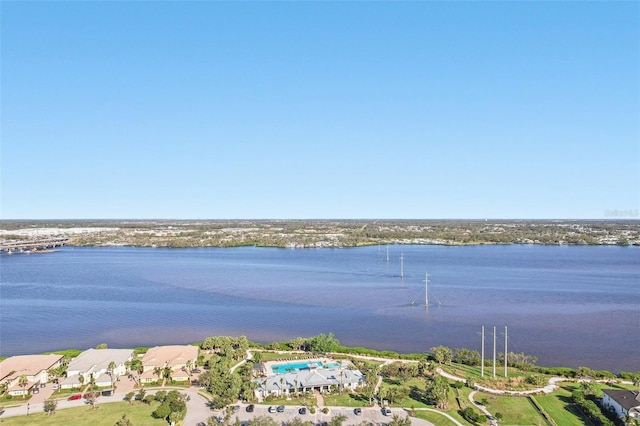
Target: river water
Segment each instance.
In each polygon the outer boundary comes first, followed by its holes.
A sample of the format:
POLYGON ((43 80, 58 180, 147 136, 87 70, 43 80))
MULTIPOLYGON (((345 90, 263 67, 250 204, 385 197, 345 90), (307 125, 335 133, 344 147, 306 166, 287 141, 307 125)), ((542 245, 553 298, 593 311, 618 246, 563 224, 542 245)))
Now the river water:
POLYGON ((0 260, 0 356, 73 348, 84 349, 105 342, 112 348, 195 342, 213 335, 246 335, 249 339, 264 343, 333 332, 342 344, 408 352, 424 352, 437 345, 481 349, 480 329, 484 324, 487 358, 492 358, 492 326, 497 326, 497 352, 504 352, 504 327, 508 325, 508 350, 537 356, 539 365, 576 367, 583 366, 614 371, 640 371, 640 249, 631 247, 490 245, 455 247, 390 245, 387 262, 387 246, 343 249, 208 248, 190 249, 112 248, 83 248, 67 247, 53 253, 3 256, 0 260), (425 310, 425 272, 429 273, 429 307, 425 310))

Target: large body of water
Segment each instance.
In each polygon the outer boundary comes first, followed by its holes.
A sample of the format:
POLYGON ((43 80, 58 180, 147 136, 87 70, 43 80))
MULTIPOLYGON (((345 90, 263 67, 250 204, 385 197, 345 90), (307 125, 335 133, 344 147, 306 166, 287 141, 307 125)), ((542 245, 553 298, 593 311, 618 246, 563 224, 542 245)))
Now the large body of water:
POLYGON ((481 350, 480 326, 486 326, 486 352, 491 358, 493 325, 498 327, 498 352, 504 351, 504 325, 508 326, 508 350, 538 356, 538 365, 579 367, 583 366, 614 371, 640 371, 640 250, 631 247, 536 246, 391 246, 387 263, 386 246, 345 249, 204 248, 200 249, 95 248, 64 248, 55 253, 3 256, 0 261, 0 355, 25 354, 67 348, 89 348, 105 341, 112 348, 198 342, 210 335, 243 335, 262 343, 333 332, 342 344, 408 352, 424 352, 437 345, 481 350), (429 271, 430 308, 424 309, 424 274, 429 271), (404 279, 400 279, 400 254, 404 252, 404 279))

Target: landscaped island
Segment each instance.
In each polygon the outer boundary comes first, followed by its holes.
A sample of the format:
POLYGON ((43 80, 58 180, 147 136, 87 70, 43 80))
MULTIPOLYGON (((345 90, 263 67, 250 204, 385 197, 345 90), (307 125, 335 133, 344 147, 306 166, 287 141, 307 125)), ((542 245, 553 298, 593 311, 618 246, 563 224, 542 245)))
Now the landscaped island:
POLYGON ((351 247, 381 244, 427 244, 450 245, 488 244, 562 244, 591 245, 640 245, 640 222, 636 220, 611 220, 607 221, 571 220, 401 220, 223 220, 177 221, 173 220, 89 221, 74 220, 54 221, 5 221, 0 221, 0 247, 19 242, 51 238, 64 238, 67 245, 84 246, 198 247, 224 247, 252 245, 270 247, 351 247))
MULTIPOLYGON (((412 418, 423 418, 434 424, 494 424, 502 419, 505 424, 608 425, 638 425, 640 400, 630 409, 625 399, 638 394, 640 372, 614 374, 582 367, 577 369, 536 367, 534 356, 510 353, 507 368, 499 358, 495 366, 475 351, 464 348, 433 347, 427 354, 401 354, 341 346, 332 334, 316 336, 263 345, 251 342, 245 337, 211 337, 198 344, 128 349, 108 349, 106 344, 82 352, 73 350, 53 354, 10 357, 0 362, 0 384, 7 413, 23 409, 30 402, 48 415, 54 413, 58 405, 87 402, 75 424, 93 424, 93 411, 105 401, 127 401, 107 411, 112 424, 153 424, 154 419, 180 423, 198 400, 207 399, 210 413, 197 421, 212 425, 232 425, 247 420, 251 426, 309 426, 316 423, 367 425, 381 422, 397 426, 409 425, 412 418), (49 392, 39 406, 35 401, 41 392, 49 392)), ((26 424, 19 418, 6 418, 6 424, 26 424)), ((69 415, 59 416, 68 423, 69 415)))

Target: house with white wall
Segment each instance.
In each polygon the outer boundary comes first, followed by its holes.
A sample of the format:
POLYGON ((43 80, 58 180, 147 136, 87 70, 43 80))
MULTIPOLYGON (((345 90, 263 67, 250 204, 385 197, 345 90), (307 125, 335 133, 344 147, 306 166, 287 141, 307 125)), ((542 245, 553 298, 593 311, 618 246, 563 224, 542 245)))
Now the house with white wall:
POLYGON ((623 418, 628 415, 630 418, 640 419, 640 394, 638 391, 611 389, 603 389, 603 394, 602 403, 603 407, 614 410, 619 418, 623 418))
POLYGON ((118 377, 126 374, 127 370, 126 363, 133 358, 133 349, 88 349, 80 354, 70 362, 67 368, 67 378, 60 383, 62 388, 70 388, 79 387, 83 384, 90 383, 92 376, 97 386, 109 386, 116 381, 118 377), (113 373, 113 379, 110 375, 109 366, 112 362, 115 366, 113 373))

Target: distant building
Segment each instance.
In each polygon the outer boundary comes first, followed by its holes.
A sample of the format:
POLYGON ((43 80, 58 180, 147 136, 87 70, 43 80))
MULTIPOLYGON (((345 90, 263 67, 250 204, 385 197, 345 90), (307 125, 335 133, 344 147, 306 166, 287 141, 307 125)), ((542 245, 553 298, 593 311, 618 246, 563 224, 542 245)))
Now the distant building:
POLYGON ((628 415, 630 418, 640 419, 640 395, 638 391, 607 389, 603 389, 603 393, 602 404, 605 408, 609 408, 614 410, 619 418, 623 418, 628 415))
POLYGON ((115 366, 113 373, 113 381, 117 380, 118 377, 126 374, 127 370, 125 363, 133 358, 133 349, 88 349, 80 354, 70 362, 67 368, 67 378, 60 383, 62 388, 70 388, 79 387, 83 384, 89 383, 93 375, 96 386, 110 386, 112 383, 112 379, 109 374, 109 365, 113 362, 115 366), (83 377, 81 384, 80 377, 83 377))
POLYGON ((188 381, 189 377, 188 372, 188 366, 195 365, 198 355, 198 347, 190 345, 175 345, 173 346, 159 346, 150 348, 142 358, 143 371, 139 379, 141 383, 150 383, 160 379, 156 373, 157 368, 162 369, 171 368, 171 379, 177 381, 188 381))
POLYGON ((7 384, 7 392, 11 395, 24 395, 40 384, 48 382, 48 370, 61 366, 62 355, 51 354, 49 355, 27 355, 13 356, 0 362, 0 384, 7 384), (25 376, 27 380, 27 386, 20 386, 19 382, 21 376, 25 376))

